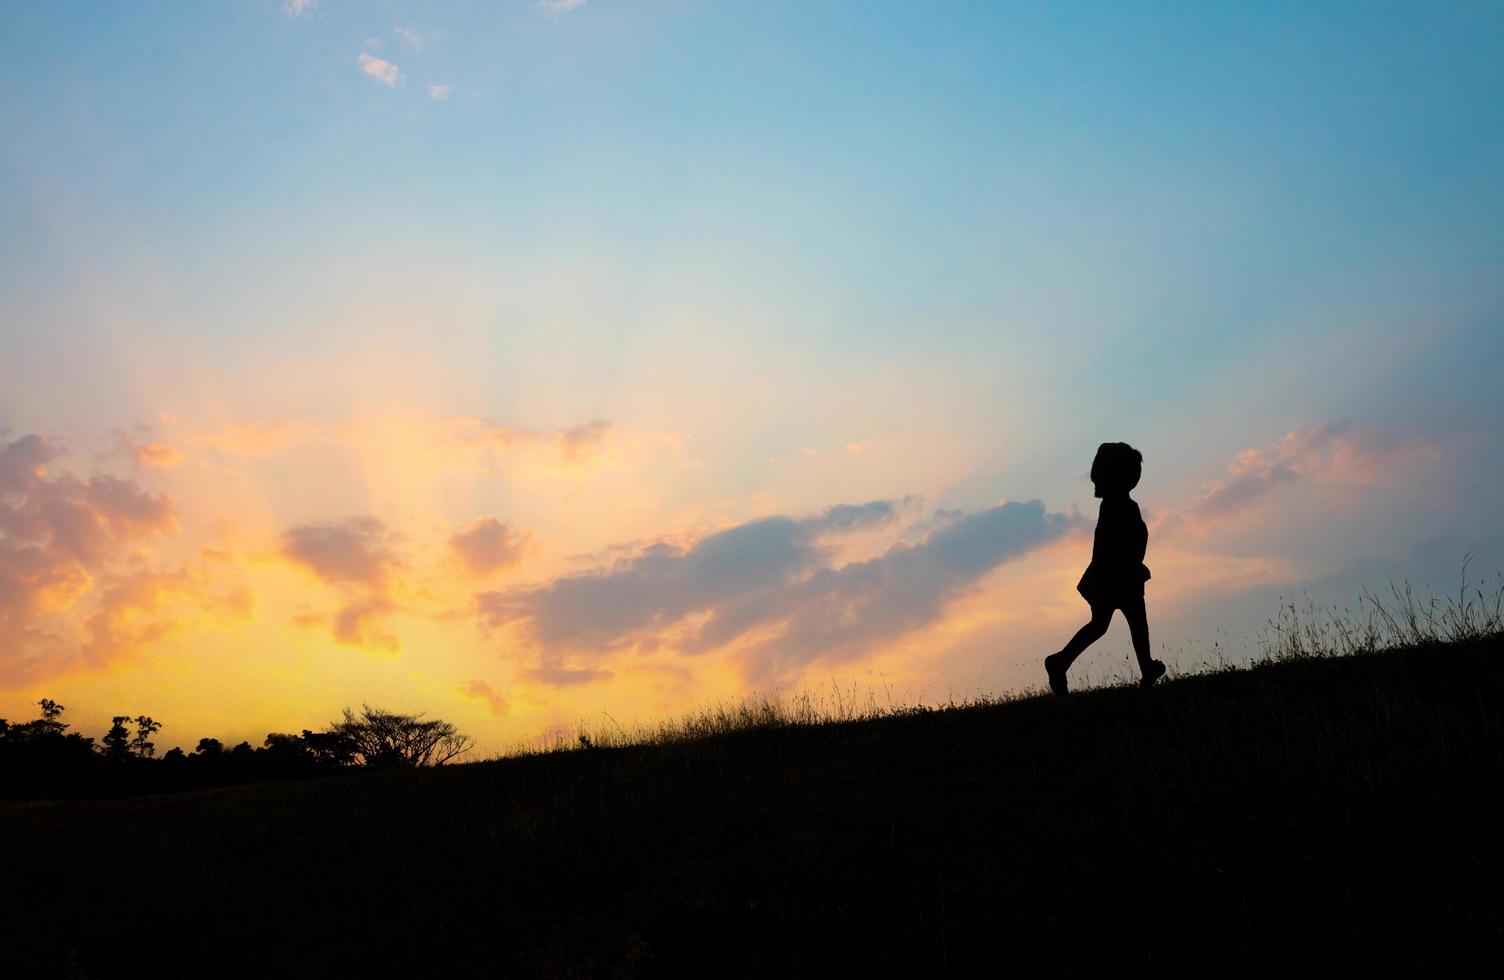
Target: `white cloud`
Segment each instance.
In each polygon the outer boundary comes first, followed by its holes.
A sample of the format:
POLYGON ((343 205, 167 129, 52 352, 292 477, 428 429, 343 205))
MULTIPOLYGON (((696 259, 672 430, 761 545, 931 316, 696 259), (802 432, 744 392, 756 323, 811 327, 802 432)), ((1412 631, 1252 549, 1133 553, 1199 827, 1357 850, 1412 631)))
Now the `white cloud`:
POLYGON ((396 65, 381 58, 362 51, 358 59, 362 71, 375 80, 390 87, 394 87, 401 77, 400 71, 396 65))
POLYGON ((424 37, 411 29, 402 27, 393 27, 393 33, 404 40, 416 51, 422 51, 425 43, 424 37))
POLYGON ((585 5, 586 0, 535 0, 535 6, 539 9, 548 13, 561 13, 576 9, 585 5))
POLYGON ((435 101, 443 101, 447 100, 454 90, 454 86, 445 84, 430 84, 427 88, 428 93, 435 101))
POLYGON ((282 9, 285 15, 290 18, 298 18, 310 16, 317 6, 317 0, 287 0, 282 4, 282 9))

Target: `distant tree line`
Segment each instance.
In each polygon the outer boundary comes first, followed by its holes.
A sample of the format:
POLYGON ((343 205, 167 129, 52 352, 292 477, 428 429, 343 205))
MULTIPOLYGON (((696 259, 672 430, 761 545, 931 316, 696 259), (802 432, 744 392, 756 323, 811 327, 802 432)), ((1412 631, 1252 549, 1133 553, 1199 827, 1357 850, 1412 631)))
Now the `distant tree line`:
POLYGON ((118 715, 99 741, 72 731, 61 719, 65 706, 45 697, 38 702, 40 718, 15 725, 0 718, 0 799, 132 795, 256 781, 306 778, 362 768, 438 766, 467 753, 474 742, 448 722, 386 711, 366 705, 359 714, 346 707, 342 718, 321 731, 304 730, 301 734, 269 733, 258 748, 245 741, 228 748, 215 738, 201 738, 191 753, 174 747, 158 758, 153 738, 163 725, 146 715, 118 715))

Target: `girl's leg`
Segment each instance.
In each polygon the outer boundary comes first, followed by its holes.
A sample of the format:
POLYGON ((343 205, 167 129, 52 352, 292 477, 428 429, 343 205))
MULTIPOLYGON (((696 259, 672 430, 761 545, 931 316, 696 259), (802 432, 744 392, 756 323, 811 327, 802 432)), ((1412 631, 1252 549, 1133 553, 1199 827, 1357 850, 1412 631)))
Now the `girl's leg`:
POLYGON ((1132 643, 1141 672, 1146 676, 1154 669, 1144 599, 1139 597, 1126 601, 1121 607, 1129 626, 1132 643))
POLYGON ((1113 611, 1113 607, 1106 605, 1093 605, 1091 620, 1077 632, 1062 651, 1056 655, 1061 669, 1068 668, 1083 651, 1107 632, 1113 611))

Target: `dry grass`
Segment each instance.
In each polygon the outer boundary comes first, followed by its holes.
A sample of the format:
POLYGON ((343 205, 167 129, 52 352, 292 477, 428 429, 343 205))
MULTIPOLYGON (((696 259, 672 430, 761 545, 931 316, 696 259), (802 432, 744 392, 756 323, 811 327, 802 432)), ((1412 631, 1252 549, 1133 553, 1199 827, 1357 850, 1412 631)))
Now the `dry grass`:
POLYGON ((1496 602, 1406 603, 1404 588, 1371 620, 1310 626, 1299 609, 1280 620, 1285 643, 1254 667, 1179 678, 1150 692, 1118 688, 928 709, 842 694, 840 700, 762 698, 704 711, 650 730, 601 736, 591 747, 432 770, 405 770, 134 799, 0 805, 0 938, 8 976, 753 976, 1192 973, 1201 976, 1431 973, 1477 975, 1494 968, 1504 943, 1504 841, 1504 648, 1496 602))
MULTIPOLYGON (((1415 649, 1477 642, 1504 634, 1504 577, 1479 585, 1469 578, 1470 559, 1464 559, 1456 594, 1419 596, 1408 582, 1390 585, 1387 595, 1364 589, 1353 606, 1320 606, 1307 597, 1300 603, 1282 600, 1277 615, 1267 622, 1260 640, 1260 656, 1251 663, 1205 662, 1175 675, 1183 677, 1253 670, 1264 664, 1372 654, 1388 650, 1415 649)), ((827 692, 798 691, 748 694, 744 698, 705 705, 668 720, 625 727, 612 718, 578 724, 573 739, 561 734, 550 744, 520 746, 495 758, 501 759, 578 750, 672 745, 744 732, 862 722, 922 715, 937 711, 992 708, 1031 697, 1035 691, 986 694, 934 704, 893 699, 892 692, 833 684, 827 692)), ((1131 679, 1114 686, 1133 686, 1131 679)))

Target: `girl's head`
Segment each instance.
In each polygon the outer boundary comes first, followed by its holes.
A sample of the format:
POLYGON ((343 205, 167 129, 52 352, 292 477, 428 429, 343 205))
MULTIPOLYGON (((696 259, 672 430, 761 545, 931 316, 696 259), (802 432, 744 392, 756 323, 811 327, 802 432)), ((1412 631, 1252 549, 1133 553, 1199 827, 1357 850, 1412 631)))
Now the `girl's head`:
POLYGON ((1142 457, 1139 452, 1126 443, 1101 443, 1094 460, 1090 475, 1098 498, 1128 494, 1140 482, 1142 457))

